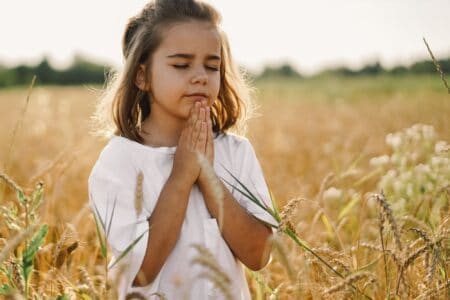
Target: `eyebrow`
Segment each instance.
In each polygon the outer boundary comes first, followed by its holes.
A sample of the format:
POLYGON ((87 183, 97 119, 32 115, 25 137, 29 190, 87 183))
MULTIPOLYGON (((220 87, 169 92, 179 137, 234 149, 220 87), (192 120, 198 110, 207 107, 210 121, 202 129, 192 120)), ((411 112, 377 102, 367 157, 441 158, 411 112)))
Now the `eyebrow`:
MULTIPOLYGON (((182 53, 176 53, 178 54, 168 55, 167 58, 174 58, 176 57, 188 59, 192 59, 196 56, 192 54, 182 53)), ((214 55, 208 55, 207 58, 207 60, 221 60, 220 56, 214 55)))

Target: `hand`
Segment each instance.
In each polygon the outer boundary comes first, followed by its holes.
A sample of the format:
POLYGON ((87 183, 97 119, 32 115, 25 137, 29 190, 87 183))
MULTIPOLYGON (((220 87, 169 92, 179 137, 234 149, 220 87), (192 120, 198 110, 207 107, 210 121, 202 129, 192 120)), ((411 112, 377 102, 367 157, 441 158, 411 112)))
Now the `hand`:
POLYGON ((201 168, 197 158, 197 153, 205 154, 208 135, 207 129, 208 125, 206 121, 206 116, 208 108, 205 107, 207 103, 196 102, 190 111, 188 120, 187 120, 186 125, 183 129, 180 136, 177 148, 175 153, 172 174, 178 177, 192 185, 198 178, 200 174, 201 168))
MULTIPOLYGON (((204 154, 207 160, 211 167, 212 169, 214 166, 214 139, 213 135, 212 124, 210 115, 210 111, 209 107, 206 106, 206 112, 204 121, 207 123, 207 136, 204 154)), ((200 173, 198 179, 198 183, 201 184, 206 181, 206 177, 205 170, 201 168, 200 173)), ((204 104, 206 105, 206 101, 204 104)))

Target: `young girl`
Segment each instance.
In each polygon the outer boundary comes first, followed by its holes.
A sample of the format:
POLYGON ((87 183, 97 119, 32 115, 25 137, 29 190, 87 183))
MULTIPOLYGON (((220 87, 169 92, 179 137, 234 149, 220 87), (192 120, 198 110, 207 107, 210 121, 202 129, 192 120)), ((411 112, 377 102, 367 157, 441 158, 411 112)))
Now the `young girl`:
POLYGON ((111 79, 97 114, 114 134, 101 153, 90 175, 88 184, 91 206, 97 217, 107 228, 107 239, 115 258, 120 257, 134 241, 139 240, 113 269, 120 269, 119 297, 123 300, 128 293, 137 292, 149 299, 158 299, 157 293, 164 294, 167 299, 251 299, 242 264, 255 271, 266 266, 270 258, 270 240, 276 222, 270 214, 243 195, 235 178, 241 182, 268 207, 273 208, 262 170, 248 139, 226 131, 236 127, 245 116, 248 89, 232 61, 226 36, 219 27, 220 15, 211 5, 193 0, 157 0, 148 3, 140 13, 129 20, 123 38, 124 69, 119 75, 111 79), (207 249, 218 266, 227 291, 215 281, 213 269, 198 259, 202 247, 207 249))

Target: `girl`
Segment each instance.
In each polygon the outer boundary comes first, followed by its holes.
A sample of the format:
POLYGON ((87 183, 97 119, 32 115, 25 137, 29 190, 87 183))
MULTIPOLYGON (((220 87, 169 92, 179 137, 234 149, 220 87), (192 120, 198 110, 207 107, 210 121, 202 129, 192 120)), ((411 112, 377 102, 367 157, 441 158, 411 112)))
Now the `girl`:
POLYGON ((241 262, 251 270, 259 270, 267 264, 270 258, 272 228, 276 223, 272 216, 238 191, 235 177, 253 192, 268 207, 272 208, 268 189, 259 163, 248 139, 226 131, 237 127, 244 116, 248 90, 240 74, 233 65, 226 36, 219 27, 220 14, 208 4, 192 0, 157 0, 148 3, 140 13, 129 20, 123 38, 124 67, 122 72, 111 80, 96 115, 114 134, 101 153, 91 172, 88 183, 91 206, 97 217, 107 228, 107 239, 115 257, 119 257, 136 241, 133 247, 113 268, 121 275, 118 290, 120 299, 133 292, 137 292, 149 299, 164 294, 167 299, 251 299, 241 262), (211 253, 213 262, 205 263, 208 256, 202 248, 211 253), (221 278, 222 284, 217 283, 217 278, 221 278))

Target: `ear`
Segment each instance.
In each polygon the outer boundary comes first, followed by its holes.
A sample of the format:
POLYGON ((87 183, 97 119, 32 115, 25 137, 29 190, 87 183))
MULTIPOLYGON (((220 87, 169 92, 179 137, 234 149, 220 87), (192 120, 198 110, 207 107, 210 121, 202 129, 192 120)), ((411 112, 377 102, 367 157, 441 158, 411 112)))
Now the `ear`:
POLYGON ((141 90, 144 91, 148 91, 148 84, 145 70, 145 66, 144 64, 140 64, 139 67, 136 77, 135 81, 135 85, 141 90))

